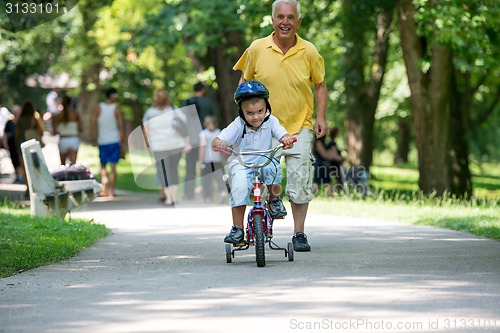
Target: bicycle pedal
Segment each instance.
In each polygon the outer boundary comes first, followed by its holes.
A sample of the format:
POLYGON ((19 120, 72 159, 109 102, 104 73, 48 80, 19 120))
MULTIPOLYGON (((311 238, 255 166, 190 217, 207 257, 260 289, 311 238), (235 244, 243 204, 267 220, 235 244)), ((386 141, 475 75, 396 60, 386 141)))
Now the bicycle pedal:
POLYGON ((246 246, 246 243, 245 242, 241 243, 233 244, 234 247, 241 247, 246 246))

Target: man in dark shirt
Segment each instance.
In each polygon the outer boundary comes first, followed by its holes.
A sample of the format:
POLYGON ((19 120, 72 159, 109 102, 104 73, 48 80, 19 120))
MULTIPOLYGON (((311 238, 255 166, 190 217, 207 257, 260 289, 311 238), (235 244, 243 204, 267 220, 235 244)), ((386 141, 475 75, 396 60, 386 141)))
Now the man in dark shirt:
MULTIPOLYGON (((186 174, 184 190, 184 200, 194 200, 194 187, 196 176, 196 165, 199 155, 200 137, 199 139, 200 130, 199 132, 200 126, 188 126, 189 137, 192 148, 190 152, 186 154, 186 174)), ((212 115, 219 118, 215 107, 211 100, 206 97, 206 86, 201 82, 199 82, 194 85, 194 96, 185 101, 182 106, 195 105, 201 128, 204 129, 204 120, 207 115, 212 115)))

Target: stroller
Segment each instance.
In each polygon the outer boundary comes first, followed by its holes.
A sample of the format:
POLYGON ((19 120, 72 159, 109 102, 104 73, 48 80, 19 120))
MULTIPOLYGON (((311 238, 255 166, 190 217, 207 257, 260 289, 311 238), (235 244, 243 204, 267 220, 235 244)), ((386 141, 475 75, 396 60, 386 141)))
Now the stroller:
POLYGON ((374 194, 375 190, 372 185, 368 184, 368 180, 370 177, 369 171, 365 167, 360 165, 347 167, 343 165, 341 167, 341 175, 343 191, 346 195, 352 193, 363 196, 370 196, 374 194))

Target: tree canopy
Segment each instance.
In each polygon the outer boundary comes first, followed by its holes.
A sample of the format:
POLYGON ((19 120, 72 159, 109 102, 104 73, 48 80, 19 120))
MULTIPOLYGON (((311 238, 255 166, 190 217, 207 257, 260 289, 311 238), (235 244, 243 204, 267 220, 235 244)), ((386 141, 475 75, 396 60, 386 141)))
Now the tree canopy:
MULTIPOLYGON (((426 192, 450 190, 455 186, 458 192, 468 192, 467 184, 454 183, 454 177, 466 180, 469 161, 499 161, 500 151, 495 143, 499 135, 500 68, 498 42, 500 34, 500 3, 496 0, 472 0, 460 1, 438 0, 341 0, 301 0, 303 21, 298 33, 314 44, 325 59, 327 85, 329 92, 328 120, 330 125, 339 127, 344 135, 340 143, 347 149, 349 158, 367 166, 384 154, 407 154, 420 166, 421 182, 434 178, 420 187, 426 192)), ((232 66, 252 40, 271 34, 271 0, 200 1, 196 0, 151 0, 144 2, 129 0, 82 0, 65 14, 32 28, 14 32, 10 28, 10 17, 0 16, 0 36, 1 103, 9 105, 31 98, 43 112, 47 89, 26 87, 26 79, 32 75, 50 75, 66 73, 80 82, 79 87, 68 89, 68 93, 79 97, 79 110, 84 116, 100 97, 100 92, 104 87, 113 86, 120 90, 122 104, 128 119, 138 124, 144 111, 151 103, 154 89, 166 88, 177 105, 189 97, 196 81, 205 81, 210 87, 209 93, 221 111, 224 126, 235 116, 232 96, 240 74, 232 71, 232 66)))

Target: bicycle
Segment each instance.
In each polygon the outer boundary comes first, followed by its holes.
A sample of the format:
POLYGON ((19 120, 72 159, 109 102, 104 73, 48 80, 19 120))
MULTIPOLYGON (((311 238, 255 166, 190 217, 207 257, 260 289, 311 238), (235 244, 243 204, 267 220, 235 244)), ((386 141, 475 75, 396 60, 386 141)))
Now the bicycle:
MULTIPOLYGON (((246 237, 241 244, 226 244, 225 248, 226 262, 230 264, 235 256, 235 252, 247 250, 251 246, 255 246, 256 263, 258 267, 264 267, 266 263, 265 256, 265 243, 269 243, 269 248, 273 250, 282 250, 289 261, 294 261, 294 254, 293 245, 290 241, 285 248, 281 247, 272 240, 273 236, 273 222, 274 220, 269 212, 268 203, 269 194, 265 183, 260 177, 259 170, 271 163, 275 155, 279 149, 283 148, 283 144, 279 144, 273 149, 261 151, 243 152, 237 152, 232 147, 228 147, 220 151, 228 155, 235 155, 239 163, 247 168, 252 168, 254 171, 253 191, 254 199, 254 203, 248 214, 246 230, 246 237), (248 155, 263 155, 270 154, 265 162, 257 164, 248 164, 243 160, 243 156, 248 155)), ((296 142, 296 137, 293 141, 296 142)))

